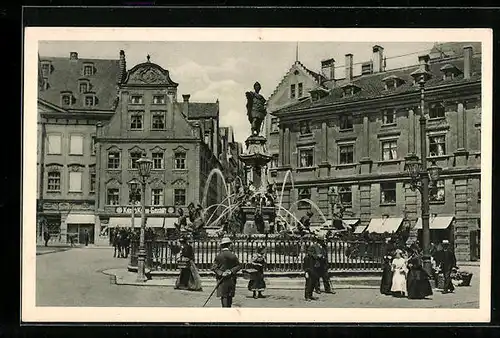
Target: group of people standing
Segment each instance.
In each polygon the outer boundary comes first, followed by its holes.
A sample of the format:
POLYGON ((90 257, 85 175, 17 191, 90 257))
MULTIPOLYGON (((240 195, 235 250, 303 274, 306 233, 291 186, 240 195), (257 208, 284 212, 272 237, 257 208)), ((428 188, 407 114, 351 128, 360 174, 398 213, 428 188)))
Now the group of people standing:
POLYGON ((112 230, 110 234, 111 240, 114 250, 113 257, 124 258, 128 258, 130 251, 130 244, 133 234, 131 229, 119 228, 115 228, 117 229, 112 230))
POLYGON ((444 273, 445 282, 444 284, 443 293, 453 292, 454 288, 451 279, 451 272, 456 266, 456 259, 454 254, 449 248, 449 243, 446 239, 442 244, 444 250, 434 253, 433 258, 435 269, 429 273, 424 269, 421 251, 417 244, 411 245, 409 249, 405 252, 401 249, 397 249, 384 257, 384 264, 382 278, 380 288, 380 292, 385 295, 391 295, 395 297, 406 297, 409 299, 424 299, 429 296, 433 295, 431 280, 437 281, 437 276, 440 272, 444 273))

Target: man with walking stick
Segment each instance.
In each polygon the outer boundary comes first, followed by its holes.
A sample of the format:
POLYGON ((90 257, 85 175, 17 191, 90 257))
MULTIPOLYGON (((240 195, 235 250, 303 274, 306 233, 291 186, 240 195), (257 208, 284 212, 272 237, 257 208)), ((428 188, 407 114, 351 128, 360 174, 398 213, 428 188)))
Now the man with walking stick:
MULTIPOLYGON (((216 256, 211 270, 215 272, 217 283, 216 287, 217 291, 217 297, 221 298, 222 307, 231 307, 233 298, 235 294, 236 282, 236 274, 241 268, 238 257, 232 252, 232 241, 226 237, 221 240, 221 252, 216 256)), ((210 298, 207 300, 206 304, 210 298)))

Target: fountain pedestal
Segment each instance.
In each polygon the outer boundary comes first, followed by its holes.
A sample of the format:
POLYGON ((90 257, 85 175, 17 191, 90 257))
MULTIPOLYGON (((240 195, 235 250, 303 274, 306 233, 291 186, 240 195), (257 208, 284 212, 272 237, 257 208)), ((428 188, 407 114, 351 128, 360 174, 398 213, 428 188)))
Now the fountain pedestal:
POLYGON ((243 206, 242 210, 246 217, 246 222, 243 229, 244 234, 252 234, 265 232, 264 229, 259 230, 255 223, 255 216, 256 210, 259 210, 263 218, 265 229, 269 229, 269 223, 275 213, 275 208, 272 206, 261 205, 261 202, 267 190, 268 182, 265 169, 266 165, 271 161, 272 157, 268 152, 266 146, 267 141, 265 137, 260 135, 251 135, 246 141, 246 152, 240 155, 240 160, 251 168, 253 180, 252 184, 256 189, 254 203, 250 206, 243 206))

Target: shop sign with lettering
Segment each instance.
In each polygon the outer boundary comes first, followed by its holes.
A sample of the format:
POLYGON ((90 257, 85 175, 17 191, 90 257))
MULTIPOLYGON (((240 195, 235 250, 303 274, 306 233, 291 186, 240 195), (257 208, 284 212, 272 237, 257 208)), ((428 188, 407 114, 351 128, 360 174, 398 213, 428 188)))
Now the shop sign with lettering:
MULTIPOLYGON (((176 212, 176 208, 172 206, 168 207, 164 206, 146 206, 145 209, 145 213, 148 214, 175 214, 176 212)), ((131 214, 132 212, 132 207, 130 206, 120 206, 115 208, 115 213, 120 214, 131 214)), ((142 210, 143 209, 139 206, 135 206, 135 213, 137 214, 141 214, 142 210)))

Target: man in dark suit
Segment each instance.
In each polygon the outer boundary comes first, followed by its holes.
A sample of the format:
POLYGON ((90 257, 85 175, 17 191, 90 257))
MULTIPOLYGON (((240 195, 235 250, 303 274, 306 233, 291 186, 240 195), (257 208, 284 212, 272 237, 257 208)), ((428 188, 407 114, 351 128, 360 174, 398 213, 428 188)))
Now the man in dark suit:
POLYGON ((325 291, 325 293, 334 294, 334 292, 331 287, 331 283, 328 271, 329 267, 327 248, 325 241, 325 235, 320 235, 316 237, 318 246, 319 246, 320 254, 321 255, 319 259, 320 263, 320 273, 315 289, 315 293, 321 293, 320 288, 320 280, 322 278, 325 291))
POLYGON ((304 259, 304 268, 306 281, 305 288, 305 301, 313 300, 317 300, 317 297, 313 297, 313 291, 319 283, 319 279, 322 274, 321 263, 321 255, 322 251, 320 246, 316 243, 314 243, 307 249, 307 253, 304 259))
POLYGON ((441 269, 444 275, 444 283, 443 294, 449 293, 454 291, 454 287, 452 281, 451 274, 453 269, 456 269, 456 257, 454 253, 450 248, 449 241, 444 239, 442 243, 443 245, 443 250, 441 256, 441 269))
POLYGON ((237 272, 241 269, 241 266, 238 258, 232 251, 232 241, 226 237, 221 240, 221 252, 216 256, 211 270, 215 272, 218 286, 217 291, 217 297, 221 298, 222 307, 231 307, 233 298, 235 294, 236 282, 237 277, 236 276, 237 272))

